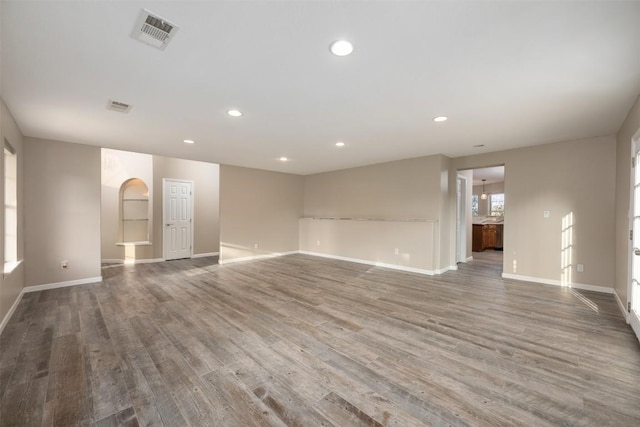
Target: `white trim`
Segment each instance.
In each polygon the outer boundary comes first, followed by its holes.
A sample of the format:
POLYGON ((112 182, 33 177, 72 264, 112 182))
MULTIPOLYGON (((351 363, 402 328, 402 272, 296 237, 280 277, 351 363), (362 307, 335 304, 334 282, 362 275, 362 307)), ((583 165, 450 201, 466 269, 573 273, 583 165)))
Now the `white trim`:
POLYGON ((14 261, 8 261, 4 263, 3 274, 4 278, 8 277, 22 264, 23 260, 21 259, 22 260, 14 261))
POLYGON ((639 341, 640 341, 640 317, 639 319, 636 313, 633 309, 631 314, 630 312, 629 319, 629 323, 631 327, 639 341))
POLYGON ((467 242, 468 234, 467 225, 468 221, 467 214, 468 209, 467 200, 469 199, 467 192, 467 178, 463 175, 457 174, 456 181, 456 233, 455 241, 456 245, 455 254, 455 262, 463 262, 463 259, 467 252, 467 242))
POLYGON ((457 265, 453 265, 451 266, 447 266, 441 269, 438 269, 433 272, 437 275, 438 275, 442 274, 448 271, 457 271, 458 269, 457 265))
POLYGON ((165 261, 165 259, 163 258, 158 258, 154 259, 126 259, 122 262, 126 265, 145 264, 152 263, 156 263, 165 261))
POLYGON ((14 313, 22 298, 25 292, 25 289, 23 288, 18 295, 16 299, 11 307, 5 316, 0 324, 0 335, 8 323, 14 313))
MULTIPOLYGON (((392 264, 378 262, 361 259, 339 256, 321 253, 304 251, 299 251, 300 254, 315 256, 351 262, 363 264, 409 272, 428 275, 441 274, 435 272, 432 270, 428 270, 392 264)), ((445 272, 452 267, 447 267, 444 269, 439 271, 445 272)))
POLYGON ((564 284, 559 280, 546 279, 542 278, 506 273, 502 273, 502 277, 506 279, 510 279, 530 282, 534 282, 544 284, 558 286, 568 288, 572 288, 585 290, 610 294, 614 294, 614 289, 611 287, 600 286, 585 284, 576 283, 564 284))
POLYGON ((166 260, 162 258, 158 258, 156 259, 105 259, 101 260, 101 263, 106 264, 122 264, 129 265, 140 264, 153 263, 162 262, 166 260))
MULTIPOLYGON (((633 264, 634 253, 633 240, 629 238, 628 243, 627 258, 627 299, 630 303, 633 311, 634 307, 638 306, 638 302, 634 301, 633 284, 633 279, 634 273, 633 264)), ((635 198, 635 169, 640 166, 636 164, 634 169, 630 164, 630 188, 628 222, 629 220, 628 230, 632 230, 632 232, 639 232, 640 230, 634 230, 634 226, 633 219, 635 214, 634 207, 636 203, 635 198)), ((640 151, 640 127, 631 138, 631 153, 632 159, 635 159, 637 152, 640 151)), ((627 321, 631 326, 640 341, 640 323, 634 313, 628 313, 626 317, 627 321)))
POLYGON ((40 291, 86 284, 103 282, 102 275, 90 278, 80 279, 69 281, 46 284, 41 285, 27 286, 23 288, 0 324, 0 335, 8 323, 25 293, 37 292, 40 291))
POLYGON ((615 299, 625 319, 627 324, 629 323, 629 313, 628 313, 625 305, 622 301, 615 289, 614 289, 613 293, 615 297, 615 299))
POLYGON ((473 256, 471 256, 467 258, 465 262, 469 262, 473 261, 473 256))
POLYGON ((215 256, 219 256, 220 253, 218 252, 212 252, 208 253, 204 253, 196 254, 192 254, 192 258, 198 258, 215 256))
POLYGON ((25 286, 22 290, 26 293, 35 292, 65 287, 75 286, 80 285, 94 283, 102 282, 103 278, 102 276, 98 276, 94 277, 61 282, 46 284, 29 286, 25 286))
POLYGON ((223 260, 219 260, 219 264, 221 265, 239 262, 252 261, 260 260, 279 257, 289 255, 302 253, 296 250, 297 251, 293 251, 278 253, 274 253, 259 255, 242 257, 223 260))
POLYGON ((140 241, 136 242, 118 242, 114 245, 119 246, 126 246, 124 247, 133 246, 152 246, 152 243, 149 241, 140 241))

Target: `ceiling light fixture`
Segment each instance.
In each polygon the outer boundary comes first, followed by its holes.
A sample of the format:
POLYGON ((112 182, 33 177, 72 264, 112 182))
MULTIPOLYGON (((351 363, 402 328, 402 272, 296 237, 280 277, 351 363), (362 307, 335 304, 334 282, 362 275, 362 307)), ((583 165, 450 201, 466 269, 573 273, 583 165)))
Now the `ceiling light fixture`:
POLYGON ((482 179, 483 187, 481 197, 482 200, 486 200, 487 198, 488 197, 486 192, 485 191, 485 185, 486 179, 482 179))
POLYGON ((231 109, 227 111, 227 114, 232 117, 240 117, 244 114, 242 112, 236 109, 231 109))
POLYGON ((187 144, 193 144, 196 142, 193 140, 185 139, 183 142, 187 144))
POLYGON ((341 141, 337 141, 335 145, 338 147, 342 147, 346 144, 345 143, 341 141))
POLYGON ((339 40, 334 42, 330 45, 330 49, 333 54, 337 56, 347 56, 353 52, 353 45, 349 42, 345 40, 339 40))
POLYGON ((449 119, 448 118, 447 116, 438 116, 432 119, 434 120, 432 121, 437 122, 443 122, 449 119))
POLYGON ((287 162, 289 160, 288 158, 283 156, 284 157, 280 157, 279 160, 283 162, 287 162))

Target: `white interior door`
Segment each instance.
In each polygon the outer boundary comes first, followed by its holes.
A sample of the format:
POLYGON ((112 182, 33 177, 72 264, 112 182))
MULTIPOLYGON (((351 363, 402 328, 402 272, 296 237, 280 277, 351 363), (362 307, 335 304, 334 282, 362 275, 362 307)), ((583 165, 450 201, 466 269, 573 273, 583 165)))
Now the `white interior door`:
POLYGON ((163 182, 163 200, 164 206, 163 210, 164 226, 164 258, 168 260, 184 258, 191 258, 192 252, 192 183, 187 181, 170 180, 166 179, 163 182))
POLYGON ((640 340, 640 137, 635 141, 634 166, 632 173, 633 183, 632 218, 632 225, 631 282, 629 288, 629 302, 630 306, 629 321, 639 340, 640 340))

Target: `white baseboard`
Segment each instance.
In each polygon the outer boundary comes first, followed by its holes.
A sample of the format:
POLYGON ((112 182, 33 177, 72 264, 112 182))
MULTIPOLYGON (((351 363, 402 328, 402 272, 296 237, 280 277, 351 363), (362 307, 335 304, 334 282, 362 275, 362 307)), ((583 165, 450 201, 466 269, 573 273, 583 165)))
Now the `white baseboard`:
POLYGON ((102 275, 90 278, 80 279, 69 281, 46 284, 30 286, 27 286, 23 288, 0 324, 0 335, 14 313, 24 294, 32 292, 36 292, 46 290, 80 285, 100 282, 103 280, 102 275))
MULTIPOLYGON (((163 258, 157 258, 155 259, 125 259, 127 260, 119 259, 102 259, 100 263, 107 264, 120 264, 133 265, 137 264, 154 263, 167 261, 163 258)), ((219 256, 219 252, 211 252, 209 253, 192 254, 191 258, 199 258, 206 257, 219 256)))
POLYGON ((614 289, 613 293, 615 297, 615 299, 624 317, 627 324, 630 322, 629 315, 628 310, 627 312, 626 304, 623 303, 618 294, 614 289))
POLYGON ((357 263, 392 269, 409 272, 428 275, 441 274, 435 272, 435 271, 404 266, 367 260, 320 253, 314 252, 302 251, 298 252, 302 254, 321 257, 357 263))
POLYGON ((579 289, 610 294, 614 294, 614 289, 611 287, 600 286, 585 284, 576 283, 564 284, 558 280, 547 279, 529 276, 520 275, 507 273, 502 273, 502 277, 506 279, 511 279, 530 282, 533 282, 563 287, 579 289))
POLYGON ((448 271, 457 271, 458 269, 457 265, 450 265, 452 266, 447 266, 441 269, 438 269, 433 272, 437 275, 438 275, 442 274, 448 271))
POLYGON ((28 286, 22 289, 25 293, 34 292, 53 289, 80 285, 92 283, 97 283, 103 280, 102 276, 96 276, 96 277, 60 282, 47 284, 28 286))
POLYGON ((219 264, 222 265, 239 262, 252 261, 267 259, 272 258, 289 255, 300 253, 299 251, 291 251, 287 252, 277 253, 272 253, 259 255, 242 257, 223 260, 219 260, 219 264))
POLYGON ((218 252, 212 252, 208 253, 193 254, 192 257, 193 258, 199 258, 206 257, 219 256, 220 253, 218 252))
POLYGON ((2 320, 0 324, 0 335, 11 318, 25 293, 25 289, 23 288, 19 294, 11 307, 2 320))
POLYGON ((473 259, 473 256, 471 256, 467 258, 466 261, 466 262, 470 262, 473 261, 474 257, 473 259))
POLYGON ((100 263, 107 264, 121 264, 130 265, 150 263, 162 262, 166 260, 163 258, 158 258, 156 259, 124 259, 126 260, 120 259, 102 259, 100 263))

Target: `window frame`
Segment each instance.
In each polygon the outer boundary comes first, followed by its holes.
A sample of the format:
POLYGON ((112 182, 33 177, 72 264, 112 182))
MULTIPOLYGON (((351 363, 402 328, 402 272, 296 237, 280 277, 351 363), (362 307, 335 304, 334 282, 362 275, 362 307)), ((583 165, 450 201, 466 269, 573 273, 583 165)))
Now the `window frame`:
POLYGON ((505 197, 504 193, 491 193, 489 196, 489 216, 504 216, 505 202, 505 197), (494 196, 500 196, 501 200, 501 210, 495 210, 494 207, 494 196))
POLYGON ((4 142, 3 176, 4 184, 4 213, 3 230, 4 236, 3 271, 4 275, 8 275, 21 263, 18 252, 18 220, 19 216, 18 191, 18 153, 5 137, 4 142))

